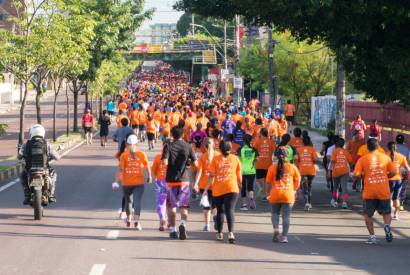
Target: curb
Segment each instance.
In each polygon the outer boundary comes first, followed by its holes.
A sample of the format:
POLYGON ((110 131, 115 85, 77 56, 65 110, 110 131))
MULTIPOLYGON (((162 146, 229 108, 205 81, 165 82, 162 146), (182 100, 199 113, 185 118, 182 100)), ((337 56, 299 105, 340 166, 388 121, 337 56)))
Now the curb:
MULTIPOLYGON (((23 170, 23 166, 21 162, 18 163, 3 171, 0 171, 0 186, 5 182, 16 178, 20 175, 23 170)), ((61 155, 65 152, 76 146, 82 142, 83 142, 83 139, 80 135, 77 139, 77 137, 62 143, 58 144, 53 144, 51 145, 56 152, 61 155)))

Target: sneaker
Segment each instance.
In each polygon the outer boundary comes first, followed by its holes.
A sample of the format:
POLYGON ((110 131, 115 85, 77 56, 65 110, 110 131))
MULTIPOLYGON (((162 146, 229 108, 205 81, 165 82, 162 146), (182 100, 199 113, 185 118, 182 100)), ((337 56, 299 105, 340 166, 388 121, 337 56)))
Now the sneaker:
POLYGON ((178 239, 178 233, 175 231, 171 232, 170 231, 169 237, 172 239, 178 239))
POLYGON ((160 222, 159 231, 165 231, 165 227, 167 226, 167 222, 164 220, 160 222))
POLYGON ((268 201, 266 197, 263 197, 262 200, 262 202, 267 202, 268 201))
POLYGON ((248 211, 247 205, 241 205, 243 206, 239 209, 242 211, 248 211))
POLYGON ((272 241, 275 243, 278 243, 279 241, 279 232, 276 232, 275 230, 272 241))
POLYGON ((126 227, 129 228, 131 227, 131 221, 126 220, 125 223, 126 223, 126 227))
POLYGON ((250 209, 256 209, 256 204, 254 199, 251 199, 250 202, 250 209))
POLYGON ((135 222, 134 225, 137 231, 141 231, 142 229, 141 224, 139 222, 135 222))
POLYGON ((223 241, 224 238, 223 233, 217 233, 216 235, 216 239, 219 241, 223 241))
POLYGON ((393 236, 390 225, 385 225, 384 228, 386 241, 388 242, 392 242, 393 240, 393 236))
POLYGON ((344 209, 348 209, 348 204, 345 202, 342 203, 342 208, 344 209))
POLYGON ((337 207, 337 202, 335 201, 336 200, 332 198, 331 202, 330 203, 331 206, 335 208, 337 207))
POLYGON ((210 226, 211 225, 208 224, 204 225, 203 230, 205 232, 209 232, 210 230, 210 226))
POLYGON ((304 211, 308 211, 311 210, 312 206, 310 203, 306 203, 304 209, 306 210, 304 211))
POLYGON ((50 196, 48 200, 49 200, 49 203, 55 203, 56 201, 56 200, 55 196, 50 196))
POLYGON ((187 238, 186 229, 185 225, 183 224, 182 223, 179 227, 179 239, 181 240, 185 240, 187 238))
POLYGON ((234 244, 236 240, 234 235, 231 231, 229 234, 228 240, 230 244, 234 244))
POLYGON ((126 212, 121 212, 120 215, 120 219, 126 219, 127 217, 126 212))
POLYGON ((288 243, 288 238, 286 236, 282 236, 281 241, 280 239, 280 243, 288 243))
POLYGON ((377 244, 377 239, 375 235, 370 235, 367 241, 366 240, 366 244, 377 244))
POLYGON ((400 211, 404 211, 404 206, 402 205, 400 205, 400 211))

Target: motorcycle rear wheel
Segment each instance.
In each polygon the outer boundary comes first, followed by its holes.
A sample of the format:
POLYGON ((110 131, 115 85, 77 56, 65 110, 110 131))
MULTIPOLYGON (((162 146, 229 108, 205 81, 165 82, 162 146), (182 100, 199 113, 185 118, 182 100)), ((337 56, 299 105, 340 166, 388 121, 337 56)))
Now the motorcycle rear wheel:
POLYGON ((42 190, 34 190, 33 197, 34 218, 36 220, 41 220, 42 216, 43 216, 42 199, 42 190))

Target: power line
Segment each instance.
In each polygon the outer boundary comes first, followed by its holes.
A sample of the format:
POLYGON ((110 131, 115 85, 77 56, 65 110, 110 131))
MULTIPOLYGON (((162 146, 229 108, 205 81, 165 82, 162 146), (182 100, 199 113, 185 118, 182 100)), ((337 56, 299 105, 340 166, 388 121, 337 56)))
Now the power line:
POLYGON ((278 47, 289 53, 294 54, 300 54, 302 55, 307 54, 311 54, 322 50, 327 47, 323 46, 323 47, 310 51, 306 52, 297 52, 290 50, 287 49, 278 43, 279 44, 276 44, 278 47))

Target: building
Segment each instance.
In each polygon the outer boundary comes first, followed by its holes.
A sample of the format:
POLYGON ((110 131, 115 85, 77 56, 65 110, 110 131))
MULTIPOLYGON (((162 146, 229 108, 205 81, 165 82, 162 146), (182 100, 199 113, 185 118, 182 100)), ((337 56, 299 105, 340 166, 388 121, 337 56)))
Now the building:
POLYGON ((13 5, 13 0, 0 0, 0 28, 10 30, 10 32, 13 28, 13 22, 10 21, 10 17, 14 17, 17 16, 17 11, 15 7, 13 5))
POLYGON ((176 24, 170 24, 158 23, 150 26, 151 34, 151 43, 149 44, 159 45, 169 44, 170 39, 176 30, 176 24))

